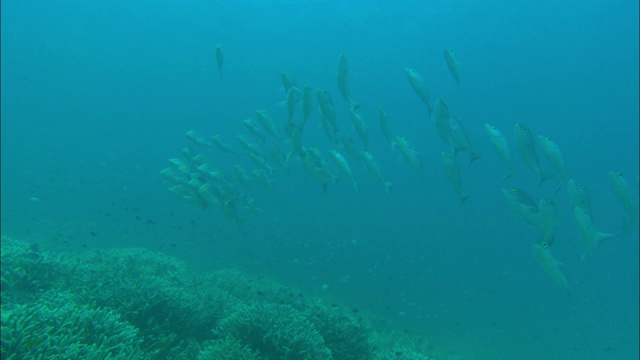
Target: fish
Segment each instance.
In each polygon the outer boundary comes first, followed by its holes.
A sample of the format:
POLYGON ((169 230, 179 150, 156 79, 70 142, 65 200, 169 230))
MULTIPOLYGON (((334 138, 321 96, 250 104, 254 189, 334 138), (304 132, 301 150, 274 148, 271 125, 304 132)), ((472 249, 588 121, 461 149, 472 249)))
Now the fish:
POLYGON ((519 155, 522 160, 527 167, 539 176, 539 183, 541 186, 543 182, 553 177, 553 174, 542 171, 538 159, 533 136, 530 129, 522 124, 516 123, 514 126, 514 134, 516 141, 516 148, 519 155))
POLYGON ((213 135, 211 138, 212 144, 216 146, 218 148, 223 151, 231 154, 238 155, 242 154, 242 152, 238 150, 235 149, 229 145, 223 142, 223 141, 220 135, 213 135))
POLYGON ((188 181, 188 177, 183 173, 179 171, 174 167, 169 167, 164 169, 160 172, 161 176, 168 180, 171 183, 175 185, 184 184, 188 181))
POLYGON ((294 79, 292 74, 289 72, 282 72, 281 75, 281 80, 285 93, 289 93, 288 92, 292 87, 296 87, 296 83, 294 79))
POLYGON ((219 71, 219 75, 221 80, 222 80, 222 73, 223 63, 224 59, 222 50, 221 45, 218 44, 215 49, 215 55, 216 59, 217 67, 219 71))
POLYGON ((334 104, 333 106, 332 98, 330 94, 327 90, 319 87, 316 91, 317 98, 320 106, 322 116, 322 120, 327 122, 322 124, 327 134, 331 139, 335 141, 335 136, 339 130, 337 126, 336 119, 336 112, 334 104))
POLYGON ((169 162, 172 168, 177 170, 183 175, 187 177, 189 177, 192 171, 191 167, 184 160, 177 158, 171 158, 170 157, 169 162))
POLYGON ((250 178, 242 164, 235 164, 233 165, 234 169, 234 174, 236 179, 240 185, 246 188, 250 188, 250 181, 249 183, 250 178))
POLYGON ((543 241, 548 242, 552 241, 554 229, 557 223, 557 216, 556 212, 555 203, 553 200, 541 199, 538 204, 538 212, 540 220, 540 227, 543 233, 543 241))
POLYGON ((266 135, 263 134, 261 129, 254 123, 252 118, 246 118, 248 119, 243 120, 243 124, 245 127, 249 132, 251 134, 264 142, 266 141, 266 135))
POLYGON ((449 48, 444 48, 444 54, 445 60, 450 72, 454 78, 458 86, 462 85, 461 84, 461 79, 459 69, 460 65, 455 56, 453 50, 449 48))
POLYGON ((293 122, 293 117, 295 113, 295 109, 298 102, 300 90, 292 85, 287 92, 287 97, 286 101, 287 109, 287 123, 289 124, 293 122))
POLYGON ((335 122, 335 120, 332 121, 330 117, 325 115, 326 114, 321 114, 320 119, 321 117, 321 123, 323 131, 325 134, 331 141, 336 142, 336 138, 338 130, 331 124, 335 122))
POLYGON ((206 201, 199 196, 197 194, 192 188, 186 185, 180 184, 179 185, 175 185, 169 188, 169 192, 176 196, 180 200, 188 204, 202 209, 206 209, 208 205, 206 201))
POLYGON ((469 195, 463 192, 461 184, 461 177, 460 170, 458 165, 454 154, 446 152, 441 152, 441 157, 443 165, 444 165, 445 173, 450 182, 453 186, 457 196, 458 196, 461 207, 469 197, 469 195))
POLYGON ((585 242, 587 251, 582 258, 586 257, 586 253, 591 252, 604 240, 612 238, 616 235, 613 234, 602 232, 597 229, 587 211, 579 206, 574 206, 574 215, 581 235, 585 242))
POLYGON ((309 116, 310 116, 313 105, 313 98, 312 89, 309 85, 305 85, 303 89, 303 120, 301 126, 304 127, 304 126, 308 120, 309 116))
POLYGON ((352 137, 347 133, 345 133, 341 138, 341 142, 347 154, 348 154, 356 160, 359 161, 361 160, 361 152, 356 146, 353 141, 352 137))
POLYGON ((412 149, 411 145, 408 140, 404 137, 396 136, 393 144, 397 147, 404 158, 421 180, 423 181, 424 175, 421 158, 418 152, 412 149))
POLYGON ((372 176, 381 183, 384 187, 386 192, 389 193, 392 187, 393 187, 393 183, 386 181, 382 176, 379 166, 373 157, 371 152, 365 150, 361 152, 361 157, 364 162, 366 167, 372 176))
POLYGON ((621 172, 608 171, 608 174, 610 187, 616 198, 630 217, 634 218, 638 216, 638 199, 634 192, 630 187, 621 172))
POLYGON ((287 158, 287 159, 291 159, 294 155, 296 155, 300 156, 302 145, 302 133, 303 129, 302 125, 298 125, 293 128, 291 135, 291 139, 292 149, 287 158))
POLYGON ((438 134, 445 144, 451 144, 450 132, 451 124, 450 126, 451 116, 447 105, 442 99, 437 99, 435 103, 435 123, 438 134))
POLYGON ((265 130, 278 141, 282 140, 281 136, 278 133, 269 113, 265 110, 256 110, 256 115, 259 121, 265 130))
POLYGON ((203 183, 197 190, 198 195, 202 200, 206 202, 208 206, 221 206, 222 204, 221 193, 216 187, 209 183, 203 183))
POLYGON ((554 168, 558 173, 563 183, 567 181, 567 177, 566 173, 564 160, 560 149, 556 143, 548 137, 540 135, 537 135, 542 148, 544 154, 554 168))
POLYGON ((509 178, 513 176, 513 172, 511 156, 510 149, 508 142, 502 132, 498 128, 491 124, 485 123, 484 126, 489 136, 489 138, 493 147, 498 154, 502 160, 504 164, 507 169, 507 175, 503 178, 503 182, 509 178))
POLYGON ((207 163, 204 163, 196 168, 196 171, 208 180, 215 181, 222 181, 226 179, 226 174, 211 165, 207 163))
POLYGON ((379 110, 379 114, 380 124, 381 130, 386 140, 391 144, 393 143, 393 139, 389 130, 388 119, 388 113, 386 108, 384 107, 380 107, 379 110))
POLYGON ((236 203, 237 197, 233 194, 224 194, 224 197, 222 201, 222 210, 224 215, 228 218, 236 221, 238 229, 240 229, 247 218, 241 218, 236 203))
POLYGON ((323 158, 319 148, 312 148, 308 149, 303 146, 302 153, 303 156, 301 158, 304 170, 316 180, 322 184, 323 192, 326 193, 328 184, 331 182, 335 185, 337 182, 337 177, 328 169, 328 165, 323 158))
POLYGON ((535 243, 533 246, 533 252, 534 256, 545 272, 557 283, 562 286, 566 289, 568 294, 570 295, 569 285, 566 277, 561 270, 560 267, 562 263, 558 261, 552 256, 549 245, 543 241, 542 243, 535 243))
POLYGON ((413 69, 409 68, 405 68, 404 70, 412 88, 414 91, 427 107, 429 116, 430 116, 433 110, 431 105, 430 100, 429 92, 422 77, 418 72, 413 69))
POLYGON ((262 152, 260 148, 256 145, 252 143, 246 135, 242 134, 237 136, 236 137, 236 138, 241 145, 245 150, 246 152, 256 156, 262 156, 262 152))
POLYGON ((567 189, 571 208, 578 206, 585 210, 590 217, 593 218, 591 209, 590 196, 587 188, 584 183, 578 183, 573 179, 569 179, 567 182, 567 189))
POLYGON ((211 144, 204 139, 201 134, 200 134, 193 130, 189 130, 185 135, 191 142, 197 145, 204 146, 210 146, 211 144))
POLYGON ((352 122, 355 128, 357 133, 363 142, 363 147, 365 150, 368 148, 369 134, 368 128, 363 118, 359 108, 351 107, 350 111, 352 122))
POLYGON ((469 165, 471 165, 477 159, 481 158, 481 155, 477 153, 471 145, 469 137, 466 131, 460 122, 454 118, 449 118, 449 134, 450 144, 453 149, 455 155, 460 151, 464 151, 468 153, 470 157, 469 165))
POLYGON ((329 153, 331 158, 338 167, 345 175, 351 179, 354 188, 358 193, 359 189, 357 182, 356 182, 349 165, 345 157, 336 150, 331 150, 329 153))
POLYGON ((502 193, 507 200, 513 212, 521 218, 527 223, 535 228, 542 229, 542 228, 538 205, 527 193, 520 189, 515 188, 509 189, 502 188, 502 193))
POLYGON ((282 155, 275 145, 271 145, 270 150, 271 157, 275 164, 279 167, 284 170, 289 174, 291 169, 291 166, 287 163, 285 158, 282 155))
POLYGON ((350 105, 353 103, 351 97, 350 92, 348 86, 348 60, 344 54, 340 54, 339 56, 337 76, 337 81, 338 87, 343 97, 350 105))
POLYGON ((264 156, 260 154, 255 154, 251 152, 247 151, 246 153, 247 155, 251 161, 262 169, 268 171, 270 175, 272 175, 274 169, 269 164, 264 156))
POLYGON ((253 179, 260 185, 265 188, 265 189, 271 193, 275 193, 276 189, 275 188, 275 183, 263 169, 253 169, 250 175, 253 179))

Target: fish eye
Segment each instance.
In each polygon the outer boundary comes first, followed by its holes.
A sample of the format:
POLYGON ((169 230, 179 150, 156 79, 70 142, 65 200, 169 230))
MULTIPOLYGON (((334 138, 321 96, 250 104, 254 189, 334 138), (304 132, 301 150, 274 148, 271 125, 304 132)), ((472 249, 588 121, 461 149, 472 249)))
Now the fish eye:
POLYGON ((519 192, 515 189, 512 189, 511 192, 512 194, 516 194, 519 192))
POLYGON ((549 246, 548 242, 544 241, 542 241, 541 244, 542 247, 546 249, 550 247, 549 246))

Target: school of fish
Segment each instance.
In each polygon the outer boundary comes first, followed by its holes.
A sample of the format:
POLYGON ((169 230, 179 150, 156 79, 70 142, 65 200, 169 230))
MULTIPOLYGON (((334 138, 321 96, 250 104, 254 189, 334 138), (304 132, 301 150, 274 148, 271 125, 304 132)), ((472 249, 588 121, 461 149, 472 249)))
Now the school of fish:
MULTIPOLYGON (((282 72, 281 79, 287 112, 287 119, 274 119, 267 110, 256 109, 254 118, 242 120, 247 133, 237 135, 234 142, 217 134, 207 137, 191 129, 185 134, 191 144, 182 149, 181 156, 169 159, 169 166, 159 173, 171 184, 169 191, 184 202, 203 209, 216 208, 240 227, 258 208, 255 200, 250 194, 251 186, 256 185, 271 193, 276 193, 276 184, 273 177, 274 171, 285 171, 288 175, 293 167, 298 166, 326 192, 342 178, 347 179, 355 191, 361 191, 351 166, 360 162, 388 194, 395 184, 387 180, 385 169, 369 148, 370 129, 359 103, 354 100, 349 87, 349 64, 346 56, 340 53, 338 60, 336 84, 342 98, 347 103, 353 131, 346 131, 347 126, 338 127, 337 111, 330 93, 326 88, 298 87, 291 72, 282 72), (310 120, 316 101, 319 109, 319 124, 334 147, 326 152, 303 141, 304 130, 310 120), (236 157, 237 161, 230 170, 222 169, 201 154, 210 150, 236 157)), ((594 252, 603 241, 614 238, 619 235, 602 231, 594 222, 589 193, 586 185, 568 176, 560 147, 551 138, 541 135, 535 136, 527 125, 515 123, 512 134, 518 156, 527 169, 538 178, 540 186, 551 178, 560 181, 555 195, 565 186, 577 229, 585 244, 582 259, 594 252), (545 170, 538 154, 538 148, 542 149, 543 156, 554 171, 545 170)), ((432 102, 425 79, 414 68, 404 68, 410 86, 425 107, 428 116, 432 118, 437 133, 446 146, 441 152, 442 169, 461 206, 471 197, 463 189, 463 177, 457 158, 460 152, 466 153, 470 164, 482 157, 476 152, 460 119, 453 116, 446 102, 440 98, 432 102)), ((502 188, 503 194, 514 215, 541 232, 539 239, 532 244, 533 255, 546 273, 569 293, 569 282, 561 269, 562 263, 555 259, 551 251, 555 238, 554 231, 558 223, 555 199, 534 199, 519 187, 502 188)), ((406 136, 392 135, 390 117, 386 107, 379 108, 379 126, 384 138, 423 182, 424 172, 421 154, 414 150, 406 136)), ((634 225, 638 216, 638 190, 630 186, 620 172, 609 171, 609 186, 625 213, 625 228, 634 225)), ((505 133, 492 124, 484 123, 487 138, 505 167, 504 183, 514 175, 511 147, 505 133)), ((460 64, 451 49, 444 49, 445 62, 457 86, 461 86, 460 64)), ((221 45, 216 45, 215 58, 220 81, 223 77, 223 55, 221 45)))

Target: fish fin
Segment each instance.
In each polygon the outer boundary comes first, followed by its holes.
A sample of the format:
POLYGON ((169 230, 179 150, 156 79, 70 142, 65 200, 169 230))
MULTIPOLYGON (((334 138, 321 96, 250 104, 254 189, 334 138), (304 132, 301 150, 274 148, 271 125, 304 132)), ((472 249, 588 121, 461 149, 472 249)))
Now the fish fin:
POLYGON ((511 178, 514 175, 512 171, 509 171, 502 180, 503 183, 507 180, 511 178))
POLYGON ((553 173, 545 172, 541 171, 539 175, 540 179, 539 185, 541 186, 545 181, 554 177, 555 176, 553 173))
POLYGON ((470 157, 469 166, 476 160, 481 158, 481 155, 474 151, 475 150, 470 150, 470 157))
POLYGON ((563 182, 560 182, 554 193, 556 194, 563 188, 564 184, 563 182))
POLYGON ((617 235, 608 233, 601 232, 597 232, 596 235, 596 246, 598 246, 602 241, 614 238, 617 235))
POLYGON ((389 182, 385 182, 384 184, 385 190, 388 193, 390 193, 390 191, 394 184, 389 182))

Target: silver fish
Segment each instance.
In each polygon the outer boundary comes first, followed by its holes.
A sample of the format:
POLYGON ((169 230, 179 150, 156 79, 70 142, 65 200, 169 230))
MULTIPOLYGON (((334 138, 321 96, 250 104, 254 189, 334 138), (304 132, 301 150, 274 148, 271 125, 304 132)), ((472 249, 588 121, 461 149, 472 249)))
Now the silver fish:
POLYGON ((463 192, 461 183, 461 179, 460 170, 455 157, 454 153, 449 153, 441 152, 441 157, 443 165, 444 165, 445 173, 451 184, 452 184, 457 195, 458 196, 460 205, 463 205, 465 201, 469 198, 469 195, 463 192))
POLYGON ((629 216, 635 218, 638 214, 638 199, 637 195, 634 195, 634 191, 632 190, 623 176, 623 174, 619 172, 609 171, 609 184, 612 191, 616 197, 619 202, 625 210, 629 216))
POLYGON ((559 174, 563 182, 568 180, 567 179, 564 160, 561 152, 557 144, 548 137, 540 135, 537 135, 542 148, 543 152, 548 160, 559 174))
POLYGON ((217 45, 215 49, 215 54, 217 66, 219 73, 220 79, 222 79, 222 73, 223 63, 224 59, 221 47, 221 45, 217 45))
POLYGON ((368 128, 363 118, 359 108, 352 107, 350 111, 352 122, 355 128, 357 133, 363 142, 363 147, 365 150, 368 148, 369 132, 368 128))
POLYGON ((352 104, 351 95, 348 86, 348 60, 344 54, 340 54, 338 63, 337 80, 338 87, 344 99, 350 104, 352 104))
POLYGON ((590 200, 590 196, 587 188, 585 184, 581 183, 576 183, 573 179, 569 179, 567 183, 567 190, 569 195, 569 199, 571 208, 578 206, 585 210, 592 218, 592 214, 590 200))
POLYGON ((520 189, 514 188, 510 189, 502 189, 502 193, 507 200, 513 212, 521 218, 527 223, 535 228, 542 229, 541 221, 539 212, 538 205, 527 193, 520 189))
POLYGON ((560 269, 561 263, 556 260, 552 255, 548 244, 544 243, 535 243, 533 246, 533 250, 534 256, 543 269, 555 282, 564 287, 569 294, 569 287, 568 282, 564 274, 560 269))
POLYGON ((388 113, 386 109, 387 108, 381 107, 379 109, 379 116, 381 129, 384 136, 387 141, 391 144, 393 143, 393 139, 389 130, 388 117, 388 113))
POLYGON ((448 67, 458 86, 460 86, 461 83, 461 79, 459 69, 459 63, 456 59, 455 55, 452 49, 448 48, 444 49, 444 55, 446 63, 448 67))
POLYGON ((306 123, 311 113, 312 108, 313 104, 312 88, 308 85, 305 85, 303 89, 303 117, 302 126, 303 128, 306 123))
POLYGON ((492 145, 502 160, 504 164, 507 169, 507 173, 503 180, 503 181, 509 178, 513 175, 512 162, 510 152, 510 148, 508 143, 505 137, 501 131, 494 126, 486 123, 485 122, 484 126, 489 136, 492 145))
POLYGON ((368 151, 361 152, 361 157, 364 161, 365 165, 372 176, 381 183, 382 183, 386 191, 388 194, 393 186, 393 183, 387 182, 382 176, 379 166, 373 157, 373 155, 368 151))
POLYGON ((435 105, 435 121, 436 129, 441 139, 447 144, 451 144, 450 133, 451 124, 450 126, 451 116, 447 105, 442 99, 437 99, 435 105))
POLYGON ((394 144, 400 151, 402 155, 413 170, 419 176, 421 180, 424 178, 424 175, 421 158, 418 152, 412 149, 411 145, 406 138, 400 136, 396 136, 395 139, 394 144))
POLYGON ((245 127, 249 132, 251 134, 262 141, 266 141, 266 135, 263 134, 261 129, 255 124, 251 118, 246 118, 248 119, 243 120, 243 124, 245 127))
POLYGON ((358 185, 356 182, 349 165, 347 161, 344 156, 334 149, 329 152, 331 158, 338 167, 346 176, 350 178, 354 187, 356 191, 360 191, 358 185))
POLYGON ((553 237, 554 230, 557 223, 557 216, 556 212, 555 203, 553 200, 541 199, 538 204, 538 212, 540 219, 540 226, 543 233, 543 242, 551 242, 553 237))
POLYGON ((419 97, 427 107, 429 115, 430 116, 433 110, 431 106, 429 92, 422 77, 418 72, 413 69, 409 68, 404 68, 405 72, 412 88, 419 97))
POLYGON ((612 234, 599 231, 593 223, 591 218, 585 209, 575 205, 574 210, 574 215, 580 231, 580 233, 586 244, 587 253, 593 251, 603 240, 611 238, 616 236, 612 234))
POLYGON ((545 181, 553 177, 553 174, 542 171, 538 159, 533 136, 530 129, 526 126, 516 123, 514 126, 514 134, 516 141, 517 152, 524 163, 527 167, 539 176, 540 182, 540 186, 545 181))
POLYGON ((189 130, 185 135, 191 142, 197 145, 204 146, 210 146, 211 144, 205 140, 204 141, 204 137, 200 134, 193 130, 189 130))
POLYGON ((278 133, 269 113, 265 110, 256 110, 256 115, 259 121, 265 130, 277 140, 280 141, 282 140, 281 136, 278 133))
POLYGON ((220 135, 213 135, 211 138, 213 146, 214 145, 221 150, 228 153, 238 155, 242 154, 242 152, 238 150, 235 149, 229 145, 224 142, 223 141, 220 135))
POLYGON ((477 153, 471 145, 469 137, 466 131, 462 125, 458 120, 454 118, 449 118, 449 134, 450 144, 456 154, 460 151, 464 151, 468 153, 470 157, 469 165, 481 157, 481 155, 477 153))

